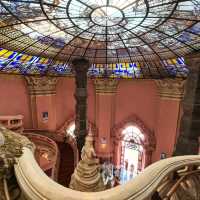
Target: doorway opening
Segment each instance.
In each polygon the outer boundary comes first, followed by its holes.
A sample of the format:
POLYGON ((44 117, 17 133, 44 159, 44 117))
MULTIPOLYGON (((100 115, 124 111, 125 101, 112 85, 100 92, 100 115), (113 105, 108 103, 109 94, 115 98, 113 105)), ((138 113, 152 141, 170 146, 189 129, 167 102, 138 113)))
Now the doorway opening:
POLYGON ((135 126, 131 125, 123 129, 122 132, 123 139, 121 141, 121 158, 120 162, 121 166, 121 173, 120 177, 121 183, 124 183, 134 178, 138 174, 142 171, 142 167, 144 163, 144 154, 143 143, 145 138, 140 129, 135 126))

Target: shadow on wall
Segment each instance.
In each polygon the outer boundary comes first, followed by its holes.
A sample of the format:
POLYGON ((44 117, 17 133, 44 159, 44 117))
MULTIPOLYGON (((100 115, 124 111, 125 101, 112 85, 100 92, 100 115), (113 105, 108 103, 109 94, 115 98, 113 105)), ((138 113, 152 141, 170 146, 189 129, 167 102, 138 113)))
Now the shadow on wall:
POLYGON ((58 174, 58 178, 57 182, 62 185, 66 187, 68 187, 69 184, 71 179, 71 175, 73 174, 74 170, 74 153, 72 148, 70 144, 62 142, 57 142, 58 147, 60 152, 60 164, 58 174))

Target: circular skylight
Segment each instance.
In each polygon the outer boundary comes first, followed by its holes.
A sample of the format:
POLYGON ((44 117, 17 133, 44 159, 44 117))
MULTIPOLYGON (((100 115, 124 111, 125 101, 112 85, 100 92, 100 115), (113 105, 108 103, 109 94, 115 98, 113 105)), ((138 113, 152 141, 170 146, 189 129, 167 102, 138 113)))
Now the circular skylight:
POLYGON ((114 26, 121 23, 120 22, 123 20, 123 13, 117 8, 109 6, 101 6, 103 7, 96 8, 91 14, 91 19, 93 22, 94 23, 98 25, 98 26, 102 26, 107 27, 114 26))
POLYGON ((42 57, 46 57, 52 59, 53 64, 58 61, 69 65, 73 59, 77 57, 84 57, 89 60, 93 64, 104 64, 102 65, 121 63, 140 63, 145 74, 149 67, 158 68, 163 65, 163 59, 179 58, 191 52, 198 51, 200 46, 200 21, 200 0, 187 0, 183 1, 175 0, 164 0, 160 1, 156 0, 0 0, 0 47, 11 50, 42 57))

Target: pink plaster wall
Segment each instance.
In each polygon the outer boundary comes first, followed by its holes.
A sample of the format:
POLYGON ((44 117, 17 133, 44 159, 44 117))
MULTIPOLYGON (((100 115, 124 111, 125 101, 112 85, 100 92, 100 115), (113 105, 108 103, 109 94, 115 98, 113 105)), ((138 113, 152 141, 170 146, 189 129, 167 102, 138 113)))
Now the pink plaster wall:
POLYGON ((46 130, 55 131, 56 129, 56 110, 56 96, 54 95, 47 95, 43 96, 40 95, 36 96, 36 103, 37 111, 38 127, 39 129, 46 130), (48 121, 44 120, 42 114, 44 112, 48 112, 48 121))
POLYGON ((31 128, 31 120, 30 105, 26 86, 24 78, 20 76, 2 75, 0 75, 0 115, 16 115, 20 114, 24 116, 24 127, 27 128, 31 128))
POLYGON ((74 95, 75 86, 74 83, 74 79, 72 78, 60 78, 60 79, 58 82, 56 90, 56 108, 57 122, 57 126, 58 128, 62 126, 67 119, 71 116, 74 115, 75 106, 74 95))
MULTIPOLYGON (((99 103, 96 97, 93 83, 93 80, 88 80, 88 119, 95 124, 95 122, 101 127, 96 127, 102 132, 99 132, 99 138, 105 134, 112 134, 107 131, 112 130, 112 126, 118 124, 129 116, 135 114, 143 121, 147 128, 154 132, 157 138, 157 146, 156 150, 153 154, 153 161, 159 160, 161 152, 165 152, 170 156, 173 150, 177 131, 177 124, 179 105, 178 101, 168 100, 160 100, 156 86, 154 81, 148 80, 131 81, 129 80, 121 80, 115 98, 103 97, 101 98, 99 103), (108 106, 115 106, 112 109, 108 106), (109 117, 109 112, 113 112, 111 114, 109 117), (102 105, 98 108, 97 110, 98 105, 102 105), (98 119, 99 116, 102 119, 98 119)), ((15 115, 20 114, 24 115, 24 122, 25 128, 32 128, 30 108, 30 101, 25 80, 19 76, 10 76, 0 75, 0 89, 1 93, 0 104, 0 115, 15 115)), ((70 117, 75 115, 74 111, 75 109, 74 93, 75 87, 75 82, 73 78, 62 77, 58 82, 56 91, 57 93, 54 100, 48 97, 40 97, 40 100, 37 106, 38 112, 44 111, 48 109, 56 115, 49 118, 58 130, 70 117)), ((39 118, 39 125, 42 119, 39 118)), ((44 124, 40 124, 45 128, 44 124)))
MULTIPOLYGON (((57 87, 56 91, 57 95, 56 96, 56 108, 57 124, 57 128, 59 128, 71 117, 75 115, 75 102, 74 98, 75 86, 75 80, 72 78, 60 78, 60 81, 59 79, 57 87)), ((92 83, 92 80, 88 80, 88 101, 87 99, 88 105, 88 117, 90 121, 94 122, 95 118, 95 113, 94 106, 95 96, 94 87, 92 83)))
POLYGON ((95 101, 96 107, 95 105, 96 113, 96 120, 95 122, 98 128, 99 136, 97 143, 96 141, 97 146, 96 146, 98 153, 98 155, 103 154, 105 154, 104 157, 110 157, 111 154, 113 150, 113 148, 111 140, 111 130, 114 124, 113 119, 113 114, 114 110, 113 108, 113 104, 115 104, 115 95, 113 94, 108 94, 104 95, 100 94, 97 94, 96 97, 96 103, 95 101), (103 138, 107 139, 106 140, 106 145, 102 145, 99 141, 103 138))
POLYGON ((136 114, 144 123, 150 130, 154 130, 155 128, 155 123, 157 107, 158 98, 156 85, 154 81, 148 80, 143 80, 135 81, 125 80, 120 82, 117 93, 116 100, 116 109, 115 120, 115 124, 119 123, 132 114, 136 114))
POLYGON ((157 143, 156 150, 153 156, 153 161, 156 161, 160 159, 160 155, 162 152, 166 153, 167 157, 169 157, 172 155, 173 151, 175 145, 179 127, 180 119, 179 121, 180 109, 180 102, 177 100, 160 99, 158 103, 158 113, 156 122, 157 126, 155 128, 155 132, 157 140, 157 143))

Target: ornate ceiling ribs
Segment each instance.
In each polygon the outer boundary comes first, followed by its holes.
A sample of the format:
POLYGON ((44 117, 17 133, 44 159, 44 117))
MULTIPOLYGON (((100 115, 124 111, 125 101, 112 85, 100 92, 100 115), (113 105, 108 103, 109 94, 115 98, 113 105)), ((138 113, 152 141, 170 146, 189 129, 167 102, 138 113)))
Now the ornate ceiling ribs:
POLYGON ((114 78, 118 77, 122 78, 147 78, 186 77, 188 72, 186 66, 178 60, 187 54, 195 51, 199 51, 200 15, 200 3, 195 0, 165 0, 161 3, 156 0, 121 0, 117 1, 113 0, 108 1, 88 0, 65 0, 61 1, 49 0, 2 0, 0 3, 0 47, 19 53, 10 57, 0 52, 0 71, 8 73, 56 75, 67 75, 72 74, 71 65, 71 61, 75 58, 80 57, 84 57, 93 64, 89 70, 89 75, 101 77, 105 70, 110 71, 110 77, 114 78), (22 52, 25 56, 24 60, 18 59, 22 52), (35 60, 28 60, 32 56, 36 56, 35 60))

